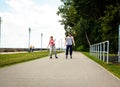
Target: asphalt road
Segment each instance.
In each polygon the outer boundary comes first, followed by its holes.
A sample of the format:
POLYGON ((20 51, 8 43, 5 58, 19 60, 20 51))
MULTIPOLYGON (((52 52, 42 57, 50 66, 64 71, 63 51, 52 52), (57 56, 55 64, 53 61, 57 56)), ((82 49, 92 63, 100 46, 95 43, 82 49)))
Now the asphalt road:
POLYGON ((79 52, 73 52, 73 59, 68 58, 67 60, 65 57, 65 53, 62 53, 58 54, 59 59, 55 59, 54 56, 52 60, 48 57, 27 62, 18 64, 3 68, 0 69, 0 87, 120 87, 120 79, 119 79, 103 68, 99 65, 88 58, 81 53, 79 52))

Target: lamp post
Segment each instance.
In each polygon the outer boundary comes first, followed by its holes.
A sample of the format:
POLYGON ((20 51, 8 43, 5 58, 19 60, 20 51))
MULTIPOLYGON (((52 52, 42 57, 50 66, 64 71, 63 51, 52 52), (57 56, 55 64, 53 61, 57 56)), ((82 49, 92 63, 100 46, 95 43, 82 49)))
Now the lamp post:
POLYGON ((62 37, 61 39, 61 51, 62 49, 62 37))
POLYGON ((0 49, 1 47, 1 16, 0 18, 0 49))
POLYGON ((42 41, 43 33, 41 33, 41 51, 42 49, 42 41))
POLYGON ((30 52, 30 40, 31 28, 29 28, 29 37, 28 48, 30 52))
POLYGON ((118 42, 119 40, 118 45, 118 61, 120 64, 120 24, 119 26, 119 31, 118 42))

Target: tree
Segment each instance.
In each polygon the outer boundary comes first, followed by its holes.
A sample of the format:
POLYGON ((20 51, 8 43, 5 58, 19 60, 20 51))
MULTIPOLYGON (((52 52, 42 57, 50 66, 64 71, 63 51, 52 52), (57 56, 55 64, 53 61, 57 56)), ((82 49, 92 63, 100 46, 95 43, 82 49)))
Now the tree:
POLYGON ((105 40, 109 40, 110 42, 110 51, 114 53, 117 53, 118 49, 118 26, 120 23, 120 5, 118 4, 115 6, 111 5, 107 6, 107 10, 105 12, 105 16, 101 18, 101 22, 102 20, 101 24, 102 28, 101 33, 102 31, 102 36, 103 38, 101 39, 105 40))
POLYGON ((85 0, 60 0, 64 3, 58 8, 58 10, 57 14, 61 16, 62 20, 60 20, 61 24, 65 26, 64 27, 66 31, 67 32, 72 31, 74 35, 76 40, 76 45, 75 49, 77 49, 77 47, 81 47, 82 46, 85 50, 88 49, 90 44, 93 44, 104 41, 105 40, 110 40, 110 52, 115 52, 117 51, 118 29, 118 25, 120 22, 120 0, 85 0), (114 46, 115 44, 115 48, 114 46))

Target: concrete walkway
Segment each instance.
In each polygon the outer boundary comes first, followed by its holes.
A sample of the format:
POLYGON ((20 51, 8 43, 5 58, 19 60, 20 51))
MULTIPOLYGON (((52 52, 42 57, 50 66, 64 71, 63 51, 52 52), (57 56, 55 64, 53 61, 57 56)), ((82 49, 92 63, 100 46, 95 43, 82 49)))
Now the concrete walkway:
POLYGON ((54 59, 56 58, 50 59, 49 58, 49 57, 44 58, 32 61, 19 64, 8 67, 2 68, 0 70, 0 87, 120 87, 120 79, 117 78, 103 68, 101 67, 96 63, 89 59, 81 53, 79 52, 74 52, 73 55, 73 59, 67 58, 69 59, 65 59, 65 53, 62 53, 58 54, 59 59, 54 59))

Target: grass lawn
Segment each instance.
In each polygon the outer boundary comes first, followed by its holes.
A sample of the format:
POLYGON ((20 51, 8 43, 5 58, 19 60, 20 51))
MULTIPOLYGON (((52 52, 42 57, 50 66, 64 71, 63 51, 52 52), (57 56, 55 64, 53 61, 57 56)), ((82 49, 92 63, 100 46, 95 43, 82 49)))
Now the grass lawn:
POLYGON ((102 61, 97 58, 93 57, 94 56, 89 55, 89 52, 82 52, 82 53, 91 59, 98 63, 109 71, 115 75, 119 78, 120 78, 120 62, 119 64, 117 63, 110 63, 106 64, 108 63, 102 61))
POLYGON ((49 51, 42 51, 40 52, 35 52, 27 53, 23 53, 9 54, 0 54, 0 68, 6 66, 19 63, 32 60, 44 57, 49 55, 49 51))

